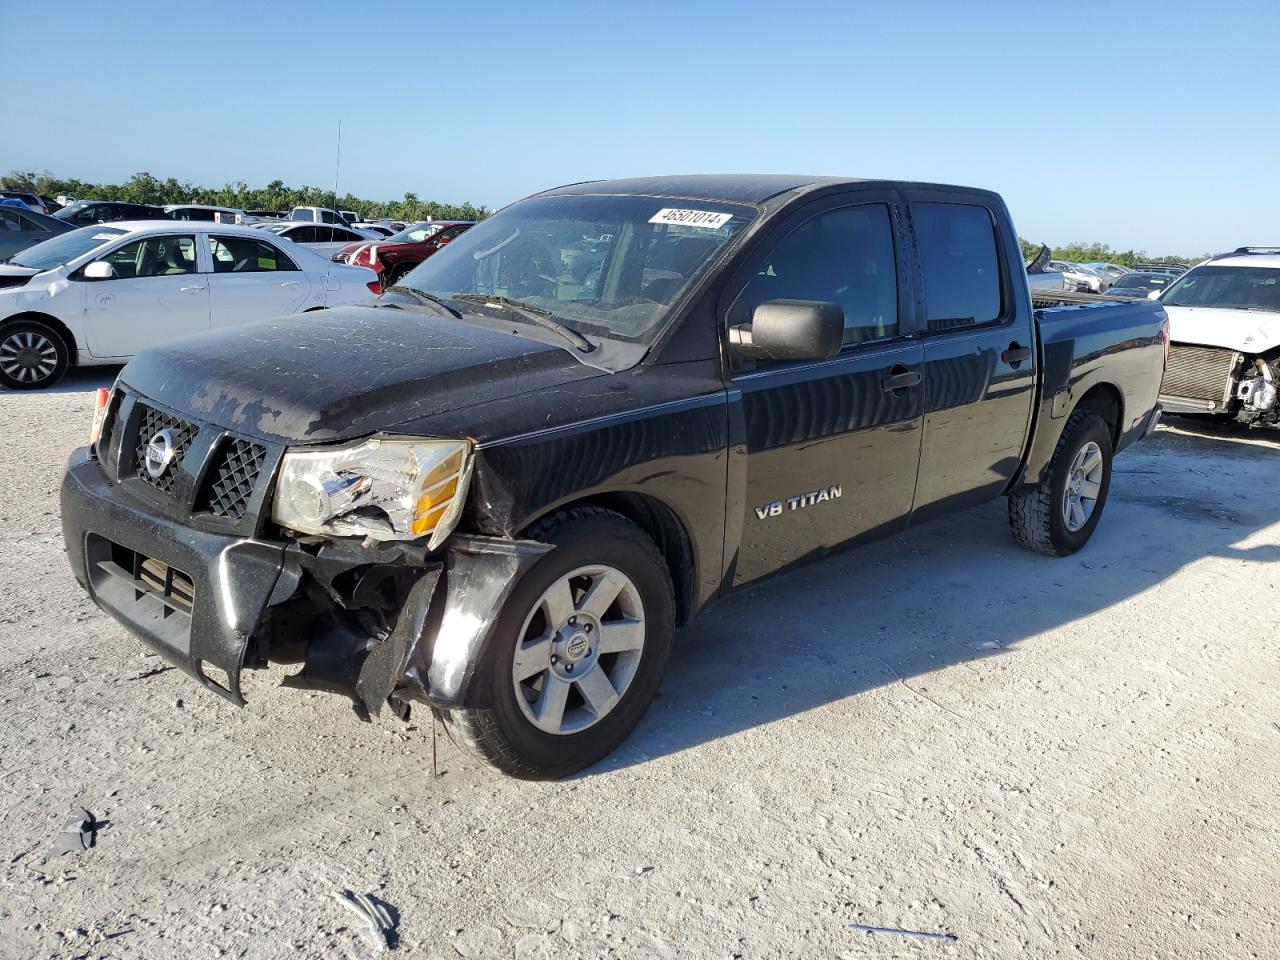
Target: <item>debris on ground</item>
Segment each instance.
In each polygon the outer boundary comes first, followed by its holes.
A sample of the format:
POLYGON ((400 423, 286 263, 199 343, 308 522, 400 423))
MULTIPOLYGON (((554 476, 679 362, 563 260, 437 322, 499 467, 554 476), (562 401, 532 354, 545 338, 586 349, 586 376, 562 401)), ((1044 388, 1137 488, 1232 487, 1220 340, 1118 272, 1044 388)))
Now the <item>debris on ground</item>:
POLYGON ((395 925, 388 910, 382 905, 366 894, 357 894, 348 889, 333 891, 333 898, 361 920, 361 932, 372 946, 380 952, 391 946, 391 938, 395 925))
POLYGON ((958 937, 954 934, 906 930, 907 929, 869 926, 860 924, 850 924, 850 929, 864 933, 885 934, 919 938, 941 940, 952 942, 957 941, 958 937))
POLYGON ((95 822, 92 814, 84 808, 75 808, 74 812, 54 841, 48 852, 48 857, 59 857, 69 853, 77 853, 89 849, 94 843, 95 822))

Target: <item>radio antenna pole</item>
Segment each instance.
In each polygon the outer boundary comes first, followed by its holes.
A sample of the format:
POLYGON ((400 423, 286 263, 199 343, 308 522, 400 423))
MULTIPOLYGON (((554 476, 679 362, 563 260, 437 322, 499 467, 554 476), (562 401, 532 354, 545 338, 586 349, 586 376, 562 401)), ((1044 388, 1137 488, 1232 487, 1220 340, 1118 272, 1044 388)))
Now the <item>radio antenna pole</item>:
MULTIPOLYGON (((340 216, 337 212, 337 193, 339 181, 341 149, 341 133, 342 121, 338 119, 337 128, 337 138, 335 162, 335 177, 332 198, 332 209, 335 216, 340 216)), ((327 295, 332 263, 332 257, 326 257, 327 261, 325 277, 325 304, 327 308, 327 295)), ((334 235, 331 229, 331 240, 334 235)))

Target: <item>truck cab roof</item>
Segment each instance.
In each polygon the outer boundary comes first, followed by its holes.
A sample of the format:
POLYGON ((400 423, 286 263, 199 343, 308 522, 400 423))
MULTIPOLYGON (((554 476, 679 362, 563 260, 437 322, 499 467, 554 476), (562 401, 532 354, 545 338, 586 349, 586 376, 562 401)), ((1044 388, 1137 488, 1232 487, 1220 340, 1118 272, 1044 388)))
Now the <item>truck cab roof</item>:
POLYGON ((838 187, 881 189, 914 188, 970 193, 987 197, 999 197, 991 191, 953 185, 826 176, 775 174, 692 174, 681 175, 589 181, 565 185, 542 192, 536 196, 577 195, 626 195, 693 198, 713 201, 761 204, 784 195, 790 196, 838 187))

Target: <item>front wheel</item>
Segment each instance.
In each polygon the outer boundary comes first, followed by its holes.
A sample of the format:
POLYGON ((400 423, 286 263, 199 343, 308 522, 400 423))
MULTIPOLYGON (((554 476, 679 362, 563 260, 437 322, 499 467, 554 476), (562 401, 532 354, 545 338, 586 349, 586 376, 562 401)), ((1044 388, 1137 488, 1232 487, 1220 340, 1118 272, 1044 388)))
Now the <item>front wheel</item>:
POLYGON ((403 279, 409 273, 415 268, 416 264, 410 264, 406 265, 400 265, 389 268, 386 272, 386 279, 384 282, 384 289, 399 284, 403 279))
POLYGON ((528 779, 552 779, 566 776, 601 759, 617 747, 635 727, 655 695, 670 652, 676 610, 670 576, 659 550, 644 532, 620 515, 593 506, 566 510, 537 525, 527 536, 555 545, 520 579, 500 615, 478 676, 488 707, 442 710, 445 726, 454 740, 506 774, 528 779))
POLYGON ((1008 499, 1010 524, 1015 540, 1027 549, 1050 556, 1066 556, 1079 550, 1088 542, 1097 526, 1109 491, 1113 454, 1111 433, 1106 422, 1098 413, 1077 410, 1068 419, 1052 459, 1044 471, 1039 484, 1030 491, 1010 495, 1008 499))
POLYGON ((66 372, 70 359, 68 349, 61 336, 48 325, 36 320, 19 320, 0 329, 0 382, 11 389, 24 390, 40 389, 56 384, 66 372))

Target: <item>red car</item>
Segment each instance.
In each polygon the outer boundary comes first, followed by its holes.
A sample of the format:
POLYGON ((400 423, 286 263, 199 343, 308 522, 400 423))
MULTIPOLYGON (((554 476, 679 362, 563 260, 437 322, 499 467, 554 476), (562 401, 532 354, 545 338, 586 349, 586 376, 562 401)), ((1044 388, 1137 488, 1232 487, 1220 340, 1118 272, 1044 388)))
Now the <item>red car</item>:
POLYGON ((474 221, 424 221, 411 224, 406 229, 383 240, 375 240, 349 244, 333 256, 334 261, 368 267, 378 273, 383 289, 393 286, 408 272, 473 225, 474 221))

